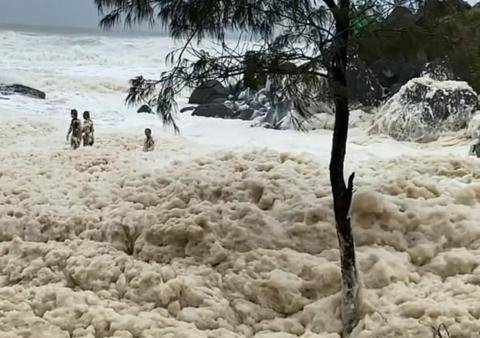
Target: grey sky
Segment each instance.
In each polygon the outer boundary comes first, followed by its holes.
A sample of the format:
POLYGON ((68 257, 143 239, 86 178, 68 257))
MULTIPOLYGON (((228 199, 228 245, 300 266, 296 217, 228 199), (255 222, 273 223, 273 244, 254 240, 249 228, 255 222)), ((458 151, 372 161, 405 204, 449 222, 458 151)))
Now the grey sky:
MULTIPOLYGON (((28 25, 59 26, 78 27, 95 28, 98 24, 98 17, 96 8, 93 0, 0 0, 0 23, 7 23, 28 25)), ((476 3, 480 0, 467 0, 472 4, 476 3)))
POLYGON ((83 27, 92 28, 98 26, 98 17, 96 8, 93 0, 0 0, 0 23, 8 23, 29 25, 83 27))

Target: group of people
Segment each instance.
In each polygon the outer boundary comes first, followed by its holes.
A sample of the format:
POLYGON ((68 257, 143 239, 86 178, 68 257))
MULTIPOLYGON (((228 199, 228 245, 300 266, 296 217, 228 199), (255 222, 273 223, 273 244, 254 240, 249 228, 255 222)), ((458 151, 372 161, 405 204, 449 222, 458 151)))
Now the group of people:
POLYGON ((81 122, 78 118, 78 113, 74 108, 71 112, 71 121, 69 129, 67 135, 67 141, 70 140, 70 144, 72 149, 76 149, 80 147, 83 138, 83 146, 92 146, 94 143, 94 129, 93 122, 90 117, 90 113, 86 110, 83 114, 84 121, 83 126, 81 122))
MULTIPOLYGON (((71 148, 75 150, 79 148, 83 139, 83 146, 93 146, 94 142, 94 127, 93 122, 90 115, 90 112, 86 111, 82 114, 84 119, 83 124, 78 118, 78 111, 74 108, 71 112, 71 121, 69 129, 67 135, 67 141, 70 141, 71 148)), ((155 143, 152 137, 152 132, 150 128, 145 128, 145 134, 146 138, 144 142, 143 151, 147 152, 154 151, 155 143)))

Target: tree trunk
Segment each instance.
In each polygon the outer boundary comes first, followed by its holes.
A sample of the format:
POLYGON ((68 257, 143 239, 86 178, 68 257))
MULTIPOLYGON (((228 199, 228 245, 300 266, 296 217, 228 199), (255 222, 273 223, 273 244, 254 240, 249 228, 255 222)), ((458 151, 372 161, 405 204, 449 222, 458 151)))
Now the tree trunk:
POLYGON ((349 27, 350 28, 349 16, 350 0, 340 0, 339 4, 333 12, 336 25, 336 34, 333 45, 333 53, 330 71, 335 107, 335 122, 332 145, 330 168, 330 178, 333 196, 335 216, 341 261, 342 283, 342 317, 344 338, 348 336, 359 322, 359 288, 357 280, 357 274, 354 242, 349 214, 352 200, 354 173, 350 177, 346 186, 344 175, 344 164, 348 134, 349 114, 349 97, 346 73, 348 57, 349 27))

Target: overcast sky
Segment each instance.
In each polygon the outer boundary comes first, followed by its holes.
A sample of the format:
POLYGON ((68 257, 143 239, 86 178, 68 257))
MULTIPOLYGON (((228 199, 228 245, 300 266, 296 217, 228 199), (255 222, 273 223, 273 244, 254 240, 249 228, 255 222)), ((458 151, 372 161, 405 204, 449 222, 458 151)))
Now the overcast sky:
MULTIPOLYGON (((98 24, 98 17, 96 8, 93 0, 0 0, 0 23, 7 23, 31 25, 62 26, 95 28, 98 24)), ((467 0, 473 4, 480 0, 467 0)))
POLYGON ((0 0, 0 23, 7 23, 35 25, 57 26, 80 27, 88 27, 90 28, 98 26, 98 17, 96 8, 93 0, 0 0))

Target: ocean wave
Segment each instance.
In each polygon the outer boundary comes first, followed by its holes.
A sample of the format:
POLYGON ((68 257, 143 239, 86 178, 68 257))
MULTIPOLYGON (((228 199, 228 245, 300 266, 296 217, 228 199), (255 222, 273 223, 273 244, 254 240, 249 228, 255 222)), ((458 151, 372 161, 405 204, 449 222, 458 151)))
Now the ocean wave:
MULTIPOLYGON (((133 65, 144 67, 158 66, 159 60, 163 64, 166 55, 176 46, 171 39, 165 37, 137 39, 101 36, 67 36, 59 36, 31 34, 11 31, 0 31, 0 41, 2 41, 2 57, 1 64, 7 64, 20 65, 24 62, 33 62, 37 65, 51 64, 75 66, 79 64, 95 64, 131 67, 133 65)), ((32 65, 26 64, 27 67, 32 65)))
POLYGON ((99 77, 75 75, 54 74, 54 75, 19 73, 14 76, 0 76, 0 83, 19 83, 36 88, 50 94, 54 93, 83 92, 110 93, 126 93, 129 88, 128 78, 121 79, 105 77, 99 77))

